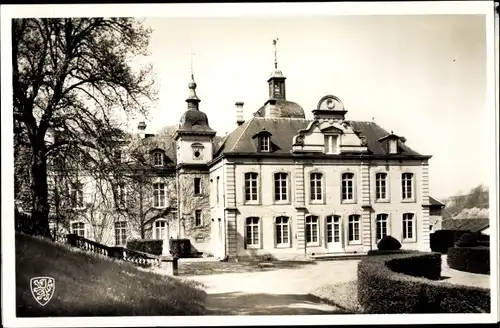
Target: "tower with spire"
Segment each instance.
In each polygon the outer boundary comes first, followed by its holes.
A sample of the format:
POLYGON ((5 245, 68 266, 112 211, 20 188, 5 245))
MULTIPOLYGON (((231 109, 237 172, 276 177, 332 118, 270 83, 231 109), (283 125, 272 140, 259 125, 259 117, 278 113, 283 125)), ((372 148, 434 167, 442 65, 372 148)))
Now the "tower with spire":
POLYGON ((286 100, 285 79, 287 78, 283 76, 282 71, 278 69, 277 48, 277 44, 279 40, 278 38, 273 40, 274 54, 274 69, 271 74, 268 80, 269 88, 269 99, 286 100))
POLYGON ((216 133, 209 125, 207 115, 199 109, 199 105, 201 101, 196 94, 197 85, 194 78, 192 59, 191 54, 191 78, 188 84, 188 97, 186 98, 187 108, 180 120, 178 128, 174 136, 177 146, 177 160, 178 164, 205 164, 212 159, 212 140, 216 133))

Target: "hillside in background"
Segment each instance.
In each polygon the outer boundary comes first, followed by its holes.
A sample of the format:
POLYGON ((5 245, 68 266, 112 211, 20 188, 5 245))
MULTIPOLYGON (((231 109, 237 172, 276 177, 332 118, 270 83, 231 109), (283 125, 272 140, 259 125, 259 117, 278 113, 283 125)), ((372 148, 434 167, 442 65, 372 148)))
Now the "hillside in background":
POLYGON ((487 186, 480 185, 471 189, 470 192, 464 195, 459 194, 442 201, 445 205, 445 209, 443 212, 443 218, 454 218, 458 219, 469 218, 489 218, 489 191, 487 186))
POLYGON ((157 274, 139 269, 131 264, 75 249, 65 245, 57 244, 45 239, 33 237, 17 232, 15 238, 16 266, 16 313, 18 317, 53 316, 135 316, 151 315, 158 316, 181 315, 199 315, 205 313, 204 303, 206 294, 197 283, 185 281, 174 277, 157 274), (34 277, 51 277, 55 279, 55 286, 53 298, 43 307, 36 302, 31 292, 29 280, 34 277))

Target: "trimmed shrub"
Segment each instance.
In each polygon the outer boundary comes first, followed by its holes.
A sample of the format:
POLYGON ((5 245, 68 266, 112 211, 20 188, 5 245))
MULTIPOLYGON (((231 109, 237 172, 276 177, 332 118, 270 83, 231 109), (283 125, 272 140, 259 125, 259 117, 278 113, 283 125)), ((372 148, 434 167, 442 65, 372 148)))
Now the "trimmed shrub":
POLYGON ((477 234, 471 233, 467 233, 463 235, 462 235, 455 244, 456 247, 471 247, 478 246, 478 238, 477 234))
POLYGON ((169 242, 169 246, 170 254, 174 257, 182 258, 186 258, 191 257, 191 244, 189 239, 170 239, 169 242))
POLYGON ((448 250, 447 261, 449 267, 458 270, 473 273, 486 274, 490 274, 490 247, 485 247, 479 246, 477 247, 453 247, 448 250))
POLYGON ((382 256, 374 256, 366 257, 358 263, 358 301, 363 307, 366 313, 390 314, 395 313, 479 313, 490 312, 490 293, 489 289, 450 284, 425 278, 426 277, 436 278, 438 269, 440 274, 440 254, 415 252, 411 253, 404 253, 382 256), (422 275, 425 277, 414 277, 405 273, 422 275), (420 266, 427 266, 427 269, 421 269, 420 266), (399 270, 402 272, 396 272, 392 270, 399 270))
POLYGON ((163 241, 161 240, 136 239, 135 239, 127 241, 127 248, 129 249, 147 253, 155 255, 162 255, 163 249, 163 241))
POLYGON ((439 230, 430 234, 430 246, 431 250, 435 252, 439 252, 445 254, 449 247, 453 247, 454 245, 462 235, 470 231, 456 230, 439 230))
POLYGON ((403 249, 397 250, 384 250, 374 249, 367 252, 368 257, 369 256, 386 255, 397 254, 399 254, 414 253, 418 251, 414 250, 407 250, 403 249))
POLYGON ((392 251, 399 250, 402 246, 400 242, 395 238, 389 235, 386 235, 378 242, 377 247, 379 250, 388 251, 392 251))

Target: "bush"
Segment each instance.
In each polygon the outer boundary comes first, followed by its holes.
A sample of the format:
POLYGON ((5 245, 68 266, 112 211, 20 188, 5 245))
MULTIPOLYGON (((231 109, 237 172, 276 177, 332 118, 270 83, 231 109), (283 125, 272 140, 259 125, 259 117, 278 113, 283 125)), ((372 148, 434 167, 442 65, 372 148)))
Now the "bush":
POLYGON ((453 247, 448 250, 447 261, 449 267, 458 270, 473 273, 486 274, 490 274, 490 251, 489 247, 453 247))
POLYGON ((189 239, 170 239, 169 242, 169 246, 170 254, 175 257, 182 258, 192 257, 191 256, 191 244, 189 239))
POLYGON ((455 244, 458 247, 471 247, 478 246, 478 236, 475 234, 471 233, 467 233, 463 235, 462 235, 455 244))
POLYGON ((386 235, 378 242, 377 247, 380 250, 389 251, 387 250, 393 251, 398 250, 400 249, 402 245, 401 244, 398 240, 393 237, 389 235, 386 235))
POLYGON ((462 235, 470 231, 456 230, 439 230, 430 234, 430 244, 431 250, 435 252, 446 253, 449 247, 453 247, 454 245, 462 235))
POLYGON ((383 250, 375 249, 367 252, 367 255, 369 256, 386 255, 397 254, 401 254, 414 253, 418 251, 414 250, 407 250, 403 249, 397 250, 383 250))
POLYGON ((147 253, 155 255, 162 255, 163 249, 163 242, 162 240, 158 240, 136 239, 132 239, 134 240, 129 240, 127 243, 127 248, 129 249, 147 253))
POLYGON ((389 314, 394 313, 479 313, 490 312, 490 293, 488 289, 451 284, 421 277, 415 277, 407 274, 415 274, 433 278, 440 275, 440 254, 412 252, 381 256, 374 256, 366 257, 358 263, 358 301, 367 313, 389 314), (399 273, 392 270, 399 270, 399 273))

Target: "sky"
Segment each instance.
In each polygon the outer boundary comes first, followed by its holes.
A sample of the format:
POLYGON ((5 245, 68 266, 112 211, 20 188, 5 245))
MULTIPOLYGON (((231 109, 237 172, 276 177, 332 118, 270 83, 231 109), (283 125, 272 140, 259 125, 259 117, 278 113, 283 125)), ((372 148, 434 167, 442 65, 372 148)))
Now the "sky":
POLYGON ((158 101, 151 109, 146 122, 150 131, 154 131, 166 125, 176 125, 185 110, 192 61, 198 96, 201 100, 200 107, 208 116, 210 126, 222 136, 236 128, 235 102, 244 101, 244 116, 247 120, 268 98, 267 80, 274 66, 274 50, 272 40, 278 38, 277 51, 278 66, 286 77, 287 99, 301 104, 309 118, 321 97, 331 94, 340 98, 348 112, 346 118, 350 120, 373 121, 385 129, 405 137, 409 146, 422 154, 433 156, 430 161, 430 191, 433 196, 441 198, 467 191, 479 184, 488 184, 490 180, 488 161, 491 145, 487 140, 489 131, 485 127, 488 123, 486 83, 486 40, 485 15, 392 15, 364 16, 335 16, 212 18, 147 18, 144 23, 153 29, 149 47, 150 56, 141 60, 152 64, 155 70, 158 101))

